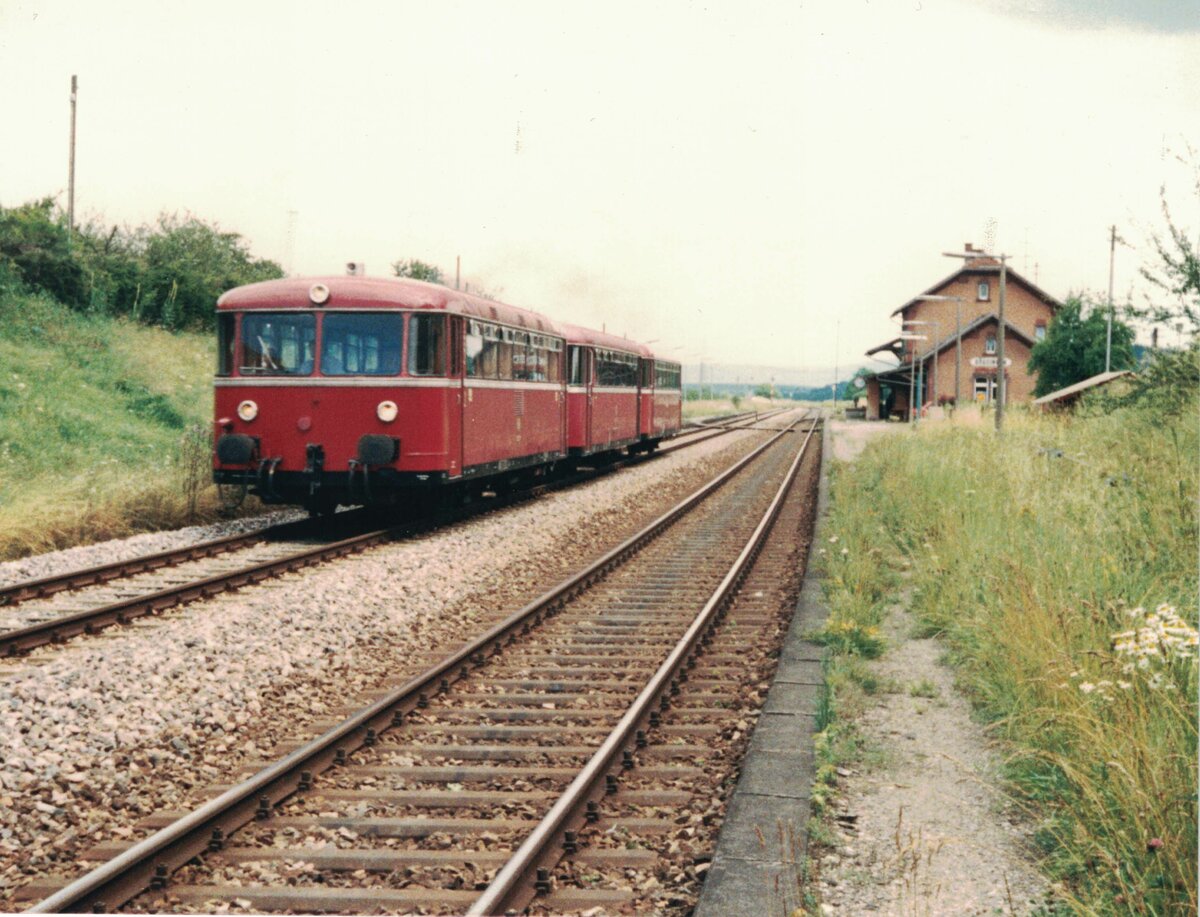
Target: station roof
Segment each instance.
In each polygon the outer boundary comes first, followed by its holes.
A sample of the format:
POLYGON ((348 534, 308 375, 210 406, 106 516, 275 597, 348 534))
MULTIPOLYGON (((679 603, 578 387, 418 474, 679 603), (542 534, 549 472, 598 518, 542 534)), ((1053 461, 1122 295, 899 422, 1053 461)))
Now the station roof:
MULTIPOLYGON (((894 310, 890 315, 894 316, 924 301, 922 296, 937 295, 939 291, 965 275, 982 274, 999 275, 1000 263, 992 259, 976 259, 970 261, 963 267, 939 281, 920 294, 894 310)), ((1006 269, 1006 280, 1023 286, 1050 306, 1053 311, 1061 307, 1061 302, 1015 271, 1011 266, 1006 269)))

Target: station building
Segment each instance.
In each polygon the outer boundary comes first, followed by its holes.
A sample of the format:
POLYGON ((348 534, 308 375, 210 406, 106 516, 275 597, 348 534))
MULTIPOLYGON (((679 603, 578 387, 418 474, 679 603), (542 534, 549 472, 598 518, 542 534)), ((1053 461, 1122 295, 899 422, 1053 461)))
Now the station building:
MULTIPOLYGON (((898 360, 895 369, 879 371, 866 379, 866 419, 910 418, 910 403, 924 410, 932 406, 973 402, 989 404, 998 396, 998 348, 1000 263, 967 243, 962 267, 893 311, 898 327, 898 336, 866 352, 869 357, 889 353, 898 360)), ((1032 401, 1036 375, 1026 369, 1033 345, 1045 336, 1049 322, 1061 303, 1008 266, 1006 273, 1005 320, 1005 379, 1008 403, 1032 401)))

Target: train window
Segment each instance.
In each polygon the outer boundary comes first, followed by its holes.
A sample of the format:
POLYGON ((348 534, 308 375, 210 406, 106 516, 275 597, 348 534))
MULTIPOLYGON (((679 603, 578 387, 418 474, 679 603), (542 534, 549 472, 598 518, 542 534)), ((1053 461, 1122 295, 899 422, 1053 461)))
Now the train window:
POLYGON ((613 351, 597 350, 597 361, 596 384, 601 386, 618 387, 634 387, 637 383, 637 358, 631 355, 613 351))
POLYGON ((358 313, 336 314, 329 313, 323 316, 320 370, 323 375, 398 375, 401 367, 402 316, 396 314, 374 313, 358 313))
POLYGON ((481 358, 485 345, 484 337, 474 330, 475 323, 471 323, 465 341, 466 372, 468 376, 477 377, 482 375, 482 367, 481 358))
POLYGON ((315 353, 315 317, 310 313, 287 312, 283 313, 246 313, 242 320, 241 375, 309 375, 313 372, 315 353))
POLYGON ((680 368, 678 364, 668 363, 657 363, 655 373, 656 389, 679 390, 681 381, 680 374, 680 368))
POLYGON ((413 375, 428 375, 441 376, 446 374, 445 317, 441 315, 414 315, 409 317, 408 350, 408 374, 413 375))
POLYGON ((228 376, 232 374, 235 356, 235 315, 230 313, 219 314, 217 323, 218 341, 218 353, 217 376, 228 376))
POLYGON ((567 348, 569 365, 568 384, 575 385, 583 385, 587 382, 585 371, 586 362, 584 348, 573 345, 567 348))
POLYGON ((501 341, 496 343, 497 351, 497 378, 504 380, 511 380, 514 378, 513 371, 513 343, 501 341))
POLYGON ((513 343, 512 348, 512 361, 513 373, 512 378, 516 380, 525 381, 532 379, 532 350, 523 343, 513 343))
POLYGON ((562 375, 561 371, 562 363, 562 355, 561 350, 556 350, 552 349, 545 352, 545 379, 550 382, 558 383, 562 381, 562 375))

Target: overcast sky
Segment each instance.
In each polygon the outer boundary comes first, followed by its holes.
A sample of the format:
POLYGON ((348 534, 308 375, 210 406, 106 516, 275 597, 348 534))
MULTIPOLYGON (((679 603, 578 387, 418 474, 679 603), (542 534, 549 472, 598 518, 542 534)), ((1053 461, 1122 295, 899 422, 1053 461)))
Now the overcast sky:
POLYGON ((79 74, 77 214, 136 226, 163 211, 189 212, 243 234, 254 251, 299 274, 338 273, 350 259, 383 276, 394 259, 416 257, 440 265, 452 282, 457 254, 466 279, 508 302, 635 337, 683 360, 789 366, 865 363, 862 351, 895 335, 890 311, 956 267, 940 252, 989 243, 1013 256, 1012 265, 1055 295, 1107 288, 1109 224, 1137 247, 1118 250, 1117 295, 1134 285, 1150 231, 1163 228, 1158 190, 1165 182, 1176 220, 1200 240, 1195 173, 1176 161, 1200 146, 1200 2, 1122 0, 806 0, 802 3, 562 3, 36 2, 0 0, 0 206, 66 193, 70 76, 79 74))

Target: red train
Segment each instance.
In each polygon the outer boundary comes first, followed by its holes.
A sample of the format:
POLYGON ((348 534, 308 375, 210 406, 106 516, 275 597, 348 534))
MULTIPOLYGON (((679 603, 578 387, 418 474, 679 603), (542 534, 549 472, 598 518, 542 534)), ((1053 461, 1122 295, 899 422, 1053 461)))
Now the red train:
POLYGON ((441 494, 468 494, 538 476, 588 457, 590 463, 626 451, 649 451, 681 427, 680 364, 656 358, 648 348, 617 336, 556 323, 543 315, 412 279, 345 277, 269 281, 229 290, 217 301, 218 369, 215 384, 216 435, 213 478, 220 484, 242 485, 269 503, 303 504, 313 512, 328 512, 338 505, 389 504, 441 494))

